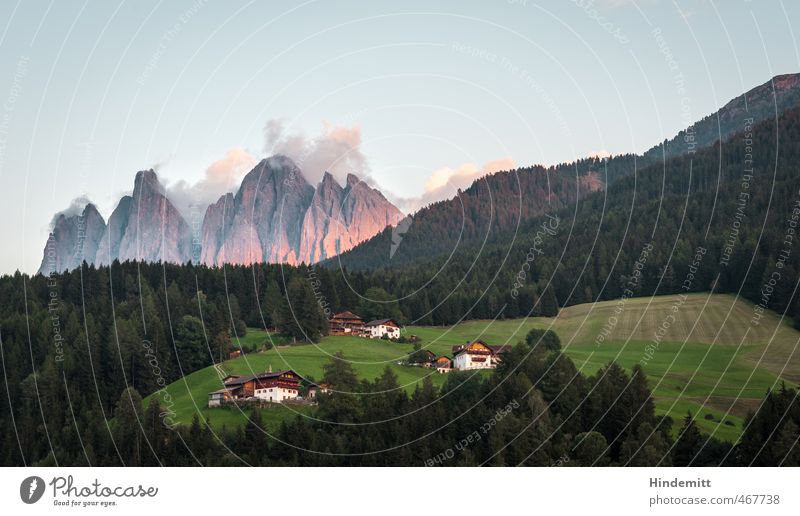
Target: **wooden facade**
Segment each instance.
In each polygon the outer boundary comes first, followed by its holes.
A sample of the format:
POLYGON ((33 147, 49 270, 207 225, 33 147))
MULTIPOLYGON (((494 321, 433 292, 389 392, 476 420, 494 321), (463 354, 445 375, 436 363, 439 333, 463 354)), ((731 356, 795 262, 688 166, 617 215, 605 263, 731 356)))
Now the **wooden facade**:
POLYGON ((441 373, 445 373, 449 372, 452 368, 452 362, 450 358, 446 356, 439 356, 432 362, 432 366, 436 369, 437 372, 441 373))
MULTIPOLYGON (((274 372, 265 372, 247 376, 228 376, 224 382, 225 390, 229 391, 230 399, 262 398, 271 401, 281 401, 292 398, 296 398, 299 394, 300 377, 292 369, 274 372)), ((220 392, 216 390, 213 394, 220 392)))
POLYGON ((349 335, 360 336, 364 325, 363 319, 357 315, 349 311, 345 311, 334 315, 329 321, 328 335, 349 335))

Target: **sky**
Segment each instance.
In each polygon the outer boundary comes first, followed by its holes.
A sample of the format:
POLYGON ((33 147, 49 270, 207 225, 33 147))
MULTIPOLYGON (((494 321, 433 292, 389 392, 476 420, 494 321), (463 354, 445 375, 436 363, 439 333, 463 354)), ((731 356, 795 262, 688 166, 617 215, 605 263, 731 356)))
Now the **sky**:
POLYGON ((351 172, 375 186, 406 212, 450 195, 484 173, 521 166, 564 162, 587 156, 644 151, 775 75, 800 71, 800 57, 793 27, 800 27, 800 3, 791 1, 629 0, 337 1, 141 0, 70 1, 10 0, 0 3, 0 251, 0 273, 36 272, 53 215, 91 200, 107 218, 121 195, 130 192, 136 171, 154 167, 180 209, 214 201, 225 191, 234 191, 243 175, 262 158, 280 151, 295 158, 312 184, 329 168, 340 181, 351 172))

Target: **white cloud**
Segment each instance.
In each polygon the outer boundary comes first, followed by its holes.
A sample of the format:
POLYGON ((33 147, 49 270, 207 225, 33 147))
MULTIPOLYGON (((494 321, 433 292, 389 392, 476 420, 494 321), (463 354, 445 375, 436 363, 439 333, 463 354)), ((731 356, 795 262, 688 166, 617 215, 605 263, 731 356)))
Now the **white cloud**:
POLYGON ((223 194, 236 190, 239 186, 241 178, 255 166, 258 159, 242 148, 234 148, 227 151, 224 157, 214 162, 206 169, 204 177, 198 182, 191 184, 184 180, 179 181, 167 188, 167 196, 176 207, 185 217, 193 211, 204 215, 207 206, 217 201, 223 194))
POLYGON ((68 218, 82 214, 84 209, 90 202, 86 196, 81 196, 72 200, 69 207, 64 210, 57 213, 52 217, 49 227, 50 232, 53 228, 57 219, 62 215, 68 218))
POLYGON ((425 194, 434 194, 443 190, 449 190, 454 192, 459 188, 465 188, 472 184, 473 181, 487 174, 503 170, 510 170, 516 168, 514 161, 508 157, 494 160, 488 162, 479 168, 475 163, 464 163, 455 169, 447 167, 441 168, 434 171, 426 183, 425 188, 425 194))
POLYGON ((269 154, 282 154, 291 158, 299 167, 308 181, 313 184, 319 181, 327 170, 343 185, 349 172, 370 183, 370 172, 368 161, 360 149, 362 139, 360 126, 348 127, 338 126, 324 120, 321 133, 313 138, 301 133, 287 134, 280 120, 269 120, 264 127, 265 151, 269 154))
POLYGON ((464 163, 455 168, 445 167, 434 170, 425 185, 423 194, 417 198, 391 199, 403 212, 410 213, 422 207, 435 202, 451 198, 457 195, 459 189, 463 190, 467 188, 476 180, 488 174, 500 171, 517 169, 515 161, 507 157, 488 161, 482 167, 470 162, 464 163))
POLYGON ((610 152, 605 149, 601 149, 601 150, 589 152, 587 156, 589 158, 608 158, 612 156, 610 152))

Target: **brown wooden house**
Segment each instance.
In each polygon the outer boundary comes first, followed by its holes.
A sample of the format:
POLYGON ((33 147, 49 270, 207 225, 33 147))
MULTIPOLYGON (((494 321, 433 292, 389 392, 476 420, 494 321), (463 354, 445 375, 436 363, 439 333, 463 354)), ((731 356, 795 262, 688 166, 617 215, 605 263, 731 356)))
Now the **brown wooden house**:
MULTIPOLYGON (((232 376, 225 379, 224 385, 230 399, 242 399, 255 398, 278 403, 299 397, 300 376, 292 370, 266 372, 245 376, 232 376)), ((219 394, 219 390, 211 394, 219 394)))
POLYGON ((360 336, 364 323, 362 318, 350 311, 346 311, 334 315, 329 321, 328 335, 349 335, 360 336))

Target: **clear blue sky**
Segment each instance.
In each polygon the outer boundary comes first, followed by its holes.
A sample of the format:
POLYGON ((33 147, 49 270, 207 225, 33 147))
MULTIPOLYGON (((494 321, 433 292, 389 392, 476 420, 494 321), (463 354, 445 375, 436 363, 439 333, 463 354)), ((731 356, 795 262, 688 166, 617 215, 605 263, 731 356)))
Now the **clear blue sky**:
POLYGON ((393 198, 419 198, 434 171, 506 158, 518 164, 555 163, 602 151, 617 153, 644 150, 773 75, 800 70, 797 41, 791 27, 800 28, 800 5, 791 1, 626 0, 371 1, 248 2, 235 0, 15 2, 0 2, 0 213, 3 220, 0 273, 37 270, 52 215, 83 195, 93 200, 107 217, 119 196, 131 188, 135 171, 158 165, 161 178, 170 183, 200 181, 209 165, 238 147, 258 158, 265 156, 264 124, 280 118, 289 133, 319 134, 324 120, 333 126, 358 128, 369 177, 393 198))

